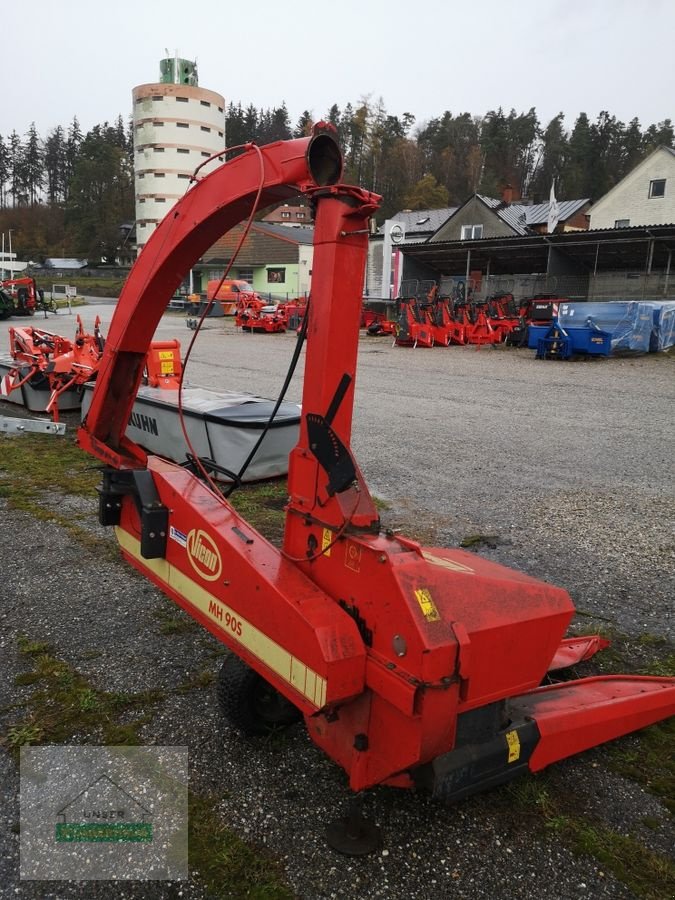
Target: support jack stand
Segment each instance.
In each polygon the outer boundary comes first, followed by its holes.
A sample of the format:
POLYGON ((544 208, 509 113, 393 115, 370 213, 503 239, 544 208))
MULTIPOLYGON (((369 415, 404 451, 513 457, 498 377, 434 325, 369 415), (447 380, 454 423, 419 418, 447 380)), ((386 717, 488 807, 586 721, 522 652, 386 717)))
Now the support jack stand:
POLYGON ((381 846, 381 829, 370 820, 363 817, 363 794, 357 794, 350 800, 347 816, 329 823, 326 828, 326 836, 328 845, 337 852, 350 856, 363 856, 375 851, 381 846))

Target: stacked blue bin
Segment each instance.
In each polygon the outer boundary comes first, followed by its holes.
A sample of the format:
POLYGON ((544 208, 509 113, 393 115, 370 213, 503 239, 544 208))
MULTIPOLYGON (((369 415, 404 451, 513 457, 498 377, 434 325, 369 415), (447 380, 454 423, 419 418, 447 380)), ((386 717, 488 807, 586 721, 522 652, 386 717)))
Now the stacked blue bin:
POLYGON ((638 301, 614 301, 610 302, 585 302, 561 304, 559 308, 559 322, 566 329, 570 327, 584 327, 590 321, 597 328, 610 334, 611 352, 624 351, 649 352, 654 324, 654 311, 649 303, 638 301))
POLYGON ((649 305, 651 306, 653 314, 653 327, 650 345, 650 350, 653 352, 663 351, 675 346, 675 301, 651 301, 649 305))

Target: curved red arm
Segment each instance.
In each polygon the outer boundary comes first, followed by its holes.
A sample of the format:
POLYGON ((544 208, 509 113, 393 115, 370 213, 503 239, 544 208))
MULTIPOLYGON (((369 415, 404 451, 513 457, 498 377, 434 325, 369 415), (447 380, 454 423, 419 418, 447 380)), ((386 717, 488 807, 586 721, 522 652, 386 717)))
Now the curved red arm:
POLYGON ((124 434, 143 369, 147 351, 162 314, 187 271, 220 236, 249 216, 262 181, 261 209, 308 189, 338 183, 342 170, 340 150, 330 135, 323 133, 311 137, 274 143, 261 148, 254 147, 220 167, 194 186, 172 209, 157 227, 132 269, 122 291, 112 320, 89 411, 77 434, 80 446, 110 465, 121 468, 146 464, 146 453, 124 434))

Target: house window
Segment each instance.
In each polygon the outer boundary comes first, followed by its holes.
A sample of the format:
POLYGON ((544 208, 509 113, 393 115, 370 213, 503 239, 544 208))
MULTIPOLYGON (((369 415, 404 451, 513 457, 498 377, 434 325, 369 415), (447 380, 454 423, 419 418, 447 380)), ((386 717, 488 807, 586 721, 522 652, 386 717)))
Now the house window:
POLYGON ((267 282, 276 284, 281 283, 285 283, 285 268, 267 268, 267 282))
POLYGON ((179 173, 177 176, 178 180, 179 179, 189 180, 190 176, 190 175, 182 173, 179 173))
POLYGON ((163 172, 155 172, 154 175, 155 178, 163 178, 165 177, 165 173, 163 172))
POLYGON ((291 219, 291 215, 290 211, 281 211, 281 218, 287 219, 291 219))
POLYGON ((211 105, 209 101, 201 100, 200 103, 202 106, 209 107, 211 105))
MULTIPOLYGON (((152 95, 152 100, 156 102, 162 101, 164 100, 164 96, 162 95, 152 95)), ((140 101, 141 100, 137 101, 140 102, 140 101)))
POLYGON ((176 122, 178 128, 189 128, 189 123, 179 122, 177 124, 176 122))
POLYGON ((649 198, 661 198, 665 196, 665 191, 666 179, 657 179, 650 181, 649 194, 649 198))
POLYGON ((153 151, 156 153, 164 152, 165 148, 163 147, 157 147, 157 146, 153 148, 153 151))
POLYGON ((165 203, 166 201, 166 199, 162 197, 156 197, 155 200, 156 203, 165 203))
POLYGON ((461 227, 461 240, 473 240, 482 238, 483 234, 483 227, 482 223, 477 225, 466 225, 461 227))
POLYGON ((223 108, 219 107, 218 106, 218 111, 219 113, 223 113, 223 108))
POLYGON ((305 213, 303 212, 297 212, 296 214, 296 218, 299 219, 304 219, 305 217, 305 213))
POLYGON ((153 123, 152 123, 154 127, 162 127, 164 126, 164 122, 162 121, 153 121, 153 123))
POLYGON ((190 153, 190 150, 187 148, 177 148, 177 153, 188 154, 190 153))
POLYGON ((222 131, 218 131, 218 135, 221 139, 224 135, 222 131))
POLYGON ((614 225, 615 228, 625 228, 630 226, 630 219, 616 219, 614 225))
POLYGON ((204 125, 200 126, 202 131, 205 132, 210 133, 211 129, 209 128, 211 127, 203 126, 204 125))
POLYGON ((238 279, 248 282, 250 284, 252 284, 254 275, 252 268, 240 268, 238 271, 238 279))
POLYGON ((186 97, 182 97, 176 96, 176 102, 183 102, 185 103, 189 102, 188 98, 186 97))
POLYGON ((211 155, 209 152, 203 151, 201 152, 201 156, 207 158, 211 155))

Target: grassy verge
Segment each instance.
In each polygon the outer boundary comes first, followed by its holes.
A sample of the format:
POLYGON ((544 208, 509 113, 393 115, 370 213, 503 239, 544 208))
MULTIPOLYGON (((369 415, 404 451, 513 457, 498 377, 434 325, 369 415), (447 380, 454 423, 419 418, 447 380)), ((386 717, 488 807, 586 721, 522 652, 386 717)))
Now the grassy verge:
MULTIPOLYGON (((638 783, 651 793, 658 797, 671 814, 675 816, 675 718, 670 718, 607 746, 605 750, 607 764, 613 771, 638 783)), ((599 632, 612 643, 610 647, 598 654, 588 665, 593 674, 630 674, 675 677, 675 648, 663 637, 647 633, 635 637, 627 636, 611 628, 603 627, 599 632)), ((582 629, 596 633, 593 629, 582 629)))
MULTIPOLYGON (((31 687, 31 692, 26 698, 1 711, 9 721, 0 731, 0 741, 18 762, 20 746, 48 744, 83 743, 125 745, 141 744, 140 729, 151 721, 155 708, 166 696, 162 690, 151 690, 138 693, 107 692, 97 689, 74 667, 57 657, 49 644, 22 636, 19 640, 19 651, 30 668, 15 677, 16 687, 31 687)), ((263 849, 248 845, 223 824, 218 813, 218 804, 222 798, 191 793, 188 800, 189 858, 191 874, 199 878, 213 898, 247 897, 256 900, 289 900, 293 896, 283 881, 278 863, 263 849)), ((213 673, 205 670, 196 673, 175 689, 180 694, 209 687, 213 680, 213 673)))
POLYGON ((21 715, 8 725, 0 735, 0 740, 17 758, 20 746, 31 744, 66 743, 74 739, 93 738, 100 744, 139 744, 139 729, 151 719, 150 710, 165 696, 163 692, 151 690, 135 694, 129 694, 103 691, 92 686, 83 675, 66 662, 57 658, 48 644, 23 637, 19 639, 19 648, 23 657, 32 664, 31 669, 16 676, 16 686, 30 686, 34 689, 26 699, 14 705, 21 715))
POLYGON ((38 520, 52 522, 68 532, 78 542, 92 550, 117 556, 117 550, 106 540, 94 534, 85 525, 90 516, 63 512, 44 503, 45 494, 56 493, 92 498, 92 511, 95 503, 95 489, 101 478, 100 471, 92 458, 79 449, 72 435, 55 436, 51 435, 23 434, 1 437, 0 470, 0 497, 5 498, 11 508, 18 509, 28 513, 38 520))
MULTIPOLYGON (((671 858, 646 847, 637 835, 620 833, 588 814, 583 808, 583 797, 556 785, 556 776, 553 772, 525 777, 515 781, 496 794, 496 802, 504 807, 503 814, 505 819, 513 819, 519 830, 525 821, 533 828, 542 827, 547 833, 553 833, 577 855, 593 857, 605 873, 610 873, 629 888, 638 897, 648 900, 662 900, 675 895, 675 865, 671 858)), ((658 830, 659 822, 654 822, 651 826, 658 830)))
MULTIPOLYGON (((58 280, 64 283, 75 287, 79 295, 85 295, 99 297, 118 297, 125 282, 126 278, 85 278, 70 274, 58 280)), ((46 296, 49 296, 52 284, 57 282, 56 280, 48 282, 46 279, 38 279, 38 286, 45 291, 46 296)))
POLYGON ((273 543, 279 545, 283 537, 285 515, 284 508, 287 502, 287 483, 285 479, 275 481, 243 486, 233 493, 230 499, 237 512, 241 515, 257 530, 273 543))

